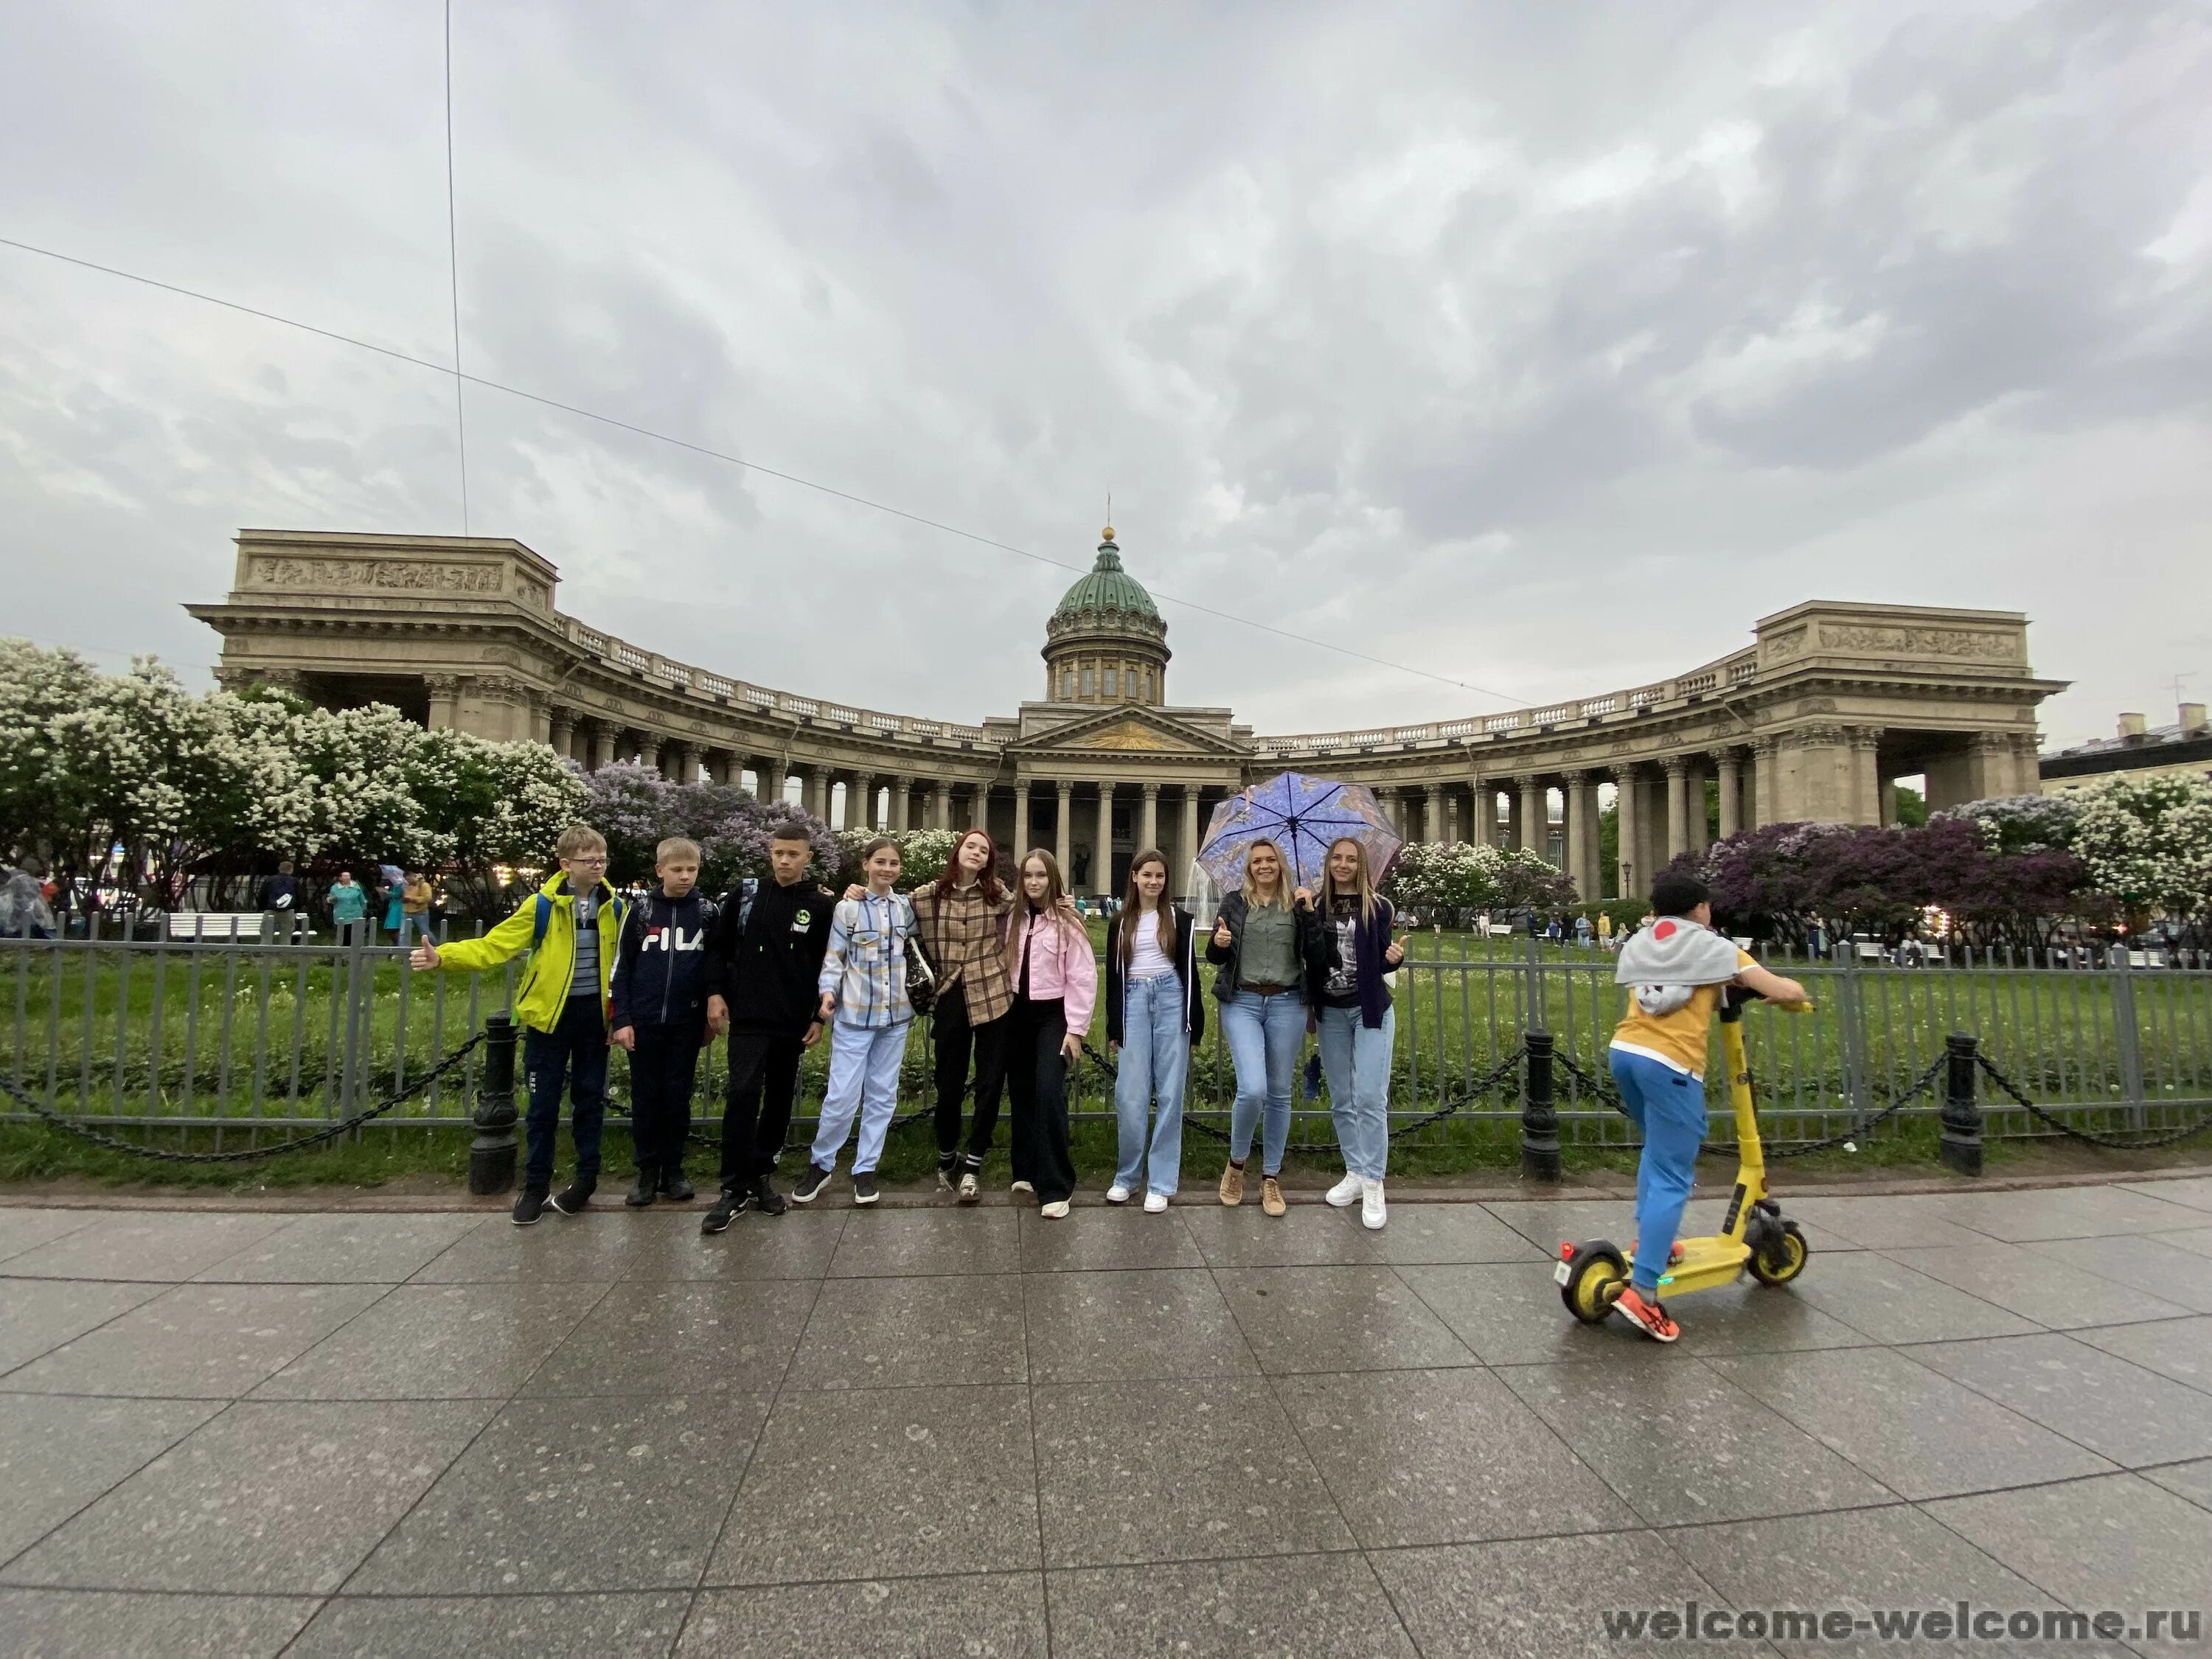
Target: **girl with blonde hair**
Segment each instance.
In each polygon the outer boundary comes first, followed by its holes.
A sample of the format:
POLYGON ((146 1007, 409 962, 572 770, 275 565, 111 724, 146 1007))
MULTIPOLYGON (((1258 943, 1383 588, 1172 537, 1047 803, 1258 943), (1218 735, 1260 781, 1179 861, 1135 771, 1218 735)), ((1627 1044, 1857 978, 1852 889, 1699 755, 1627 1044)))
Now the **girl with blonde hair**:
POLYGON ((1262 837, 1247 848, 1242 890, 1224 896, 1206 950, 1207 959, 1219 966, 1212 993, 1219 1003, 1222 1036, 1231 1053, 1237 1088, 1231 1115, 1231 1153, 1218 1190, 1222 1205, 1240 1205, 1245 1189, 1245 1168, 1255 1130, 1261 1131, 1263 1154, 1261 1201, 1265 1214, 1279 1218, 1287 1211, 1279 1179, 1288 1135, 1293 1085, 1308 1022, 1304 967, 1317 933, 1310 892, 1290 887, 1289 865, 1277 842, 1262 837))
POLYGON ((1332 844, 1326 857, 1316 927, 1310 936, 1306 981, 1316 1014, 1320 1053, 1346 1176, 1324 1195, 1328 1203, 1341 1208, 1359 1202, 1364 1225, 1379 1231, 1388 1221, 1383 1188, 1389 1147, 1388 1097, 1395 1039, 1395 1008, 1384 976, 1405 959, 1405 940, 1393 938, 1394 908, 1375 889, 1364 849, 1356 839, 1344 836, 1332 844))

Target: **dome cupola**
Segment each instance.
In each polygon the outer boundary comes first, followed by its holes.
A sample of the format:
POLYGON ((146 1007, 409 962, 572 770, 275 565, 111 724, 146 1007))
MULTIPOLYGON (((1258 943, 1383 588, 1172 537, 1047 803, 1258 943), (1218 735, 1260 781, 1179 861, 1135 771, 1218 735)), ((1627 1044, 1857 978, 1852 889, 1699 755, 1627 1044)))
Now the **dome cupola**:
POLYGON ((1047 700, 1057 702, 1164 704, 1164 670, 1170 655, 1165 643, 1166 627, 1149 592, 1123 567, 1112 526, 1104 529, 1093 568, 1066 591, 1048 623, 1048 639, 1042 653, 1048 665, 1047 700))

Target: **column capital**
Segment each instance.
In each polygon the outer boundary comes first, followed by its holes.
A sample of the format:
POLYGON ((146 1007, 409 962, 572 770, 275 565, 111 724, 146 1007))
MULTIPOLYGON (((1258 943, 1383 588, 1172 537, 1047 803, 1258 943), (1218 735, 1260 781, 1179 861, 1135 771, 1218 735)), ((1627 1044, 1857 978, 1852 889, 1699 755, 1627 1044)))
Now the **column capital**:
POLYGON ((1633 761, 1613 763, 1607 769, 1615 783, 1620 786, 1628 786, 1634 784, 1639 771, 1639 763, 1633 761))
POLYGON ((1719 768, 1726 769, 1740 766, 1742 757, 1742 748, 1735 744, 1721 744, 1708 751, 1708 757, 1719 768))
POLYGON ((1690 763, 1688 756, 1671 755, 1662 757, 1662 763, 1665 774, 1670 781, 1686 777, 1690 763))
POLYGON ((1591 769, 1577 768, 1565 770, 1558 775, 1563 787, 1577 787, 1591 781, 1595 775, 1591 769))
MULTIPOLYGON (((1156 799, 1159 794, 1162 786, 1158 781, 1147 780, 1141 782, 1140 787, 1143 796, 1148 799, 1156 799)), ((1102 786, 1110 788, 1111 786, 1102 786)))
MULTIPOLYGON (((424 684, 432 696, 451 697, 458 695, 461 684, 461 677, 452 674, 434 674, 422 677, 424 684)), ((285 671, 263 671, 254 676, 258 683, 281 686, 289 689, 285 681, 277 677, 285 671)), ((296 684, 298 677, 293 672, 289 677, 290 684, 296 684)))
POLYGON ((1774 734, 1762 734, 1753 738, 1750 746, 1757 757, 1763 761, 1771 759, 1778 751, 1781 743, 1780 736, 1774 734))
POLYGON ((1540 775, 1531 771, 1514 774, 1514 783, 1517 789, 1523 792, 1533 790, 1538 787, 1540 775))

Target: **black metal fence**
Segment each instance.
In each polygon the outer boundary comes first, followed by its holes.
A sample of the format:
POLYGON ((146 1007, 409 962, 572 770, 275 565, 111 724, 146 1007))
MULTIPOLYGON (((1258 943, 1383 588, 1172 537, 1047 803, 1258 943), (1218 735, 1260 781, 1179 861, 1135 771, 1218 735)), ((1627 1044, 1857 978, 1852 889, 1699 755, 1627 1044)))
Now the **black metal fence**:
MULTIPOLYGON (((428 1074, 492 1013, 511 1010, 516 972, 411 974, 401 949, 362 927, 353 939, 185 939, 149 928, 59 940, 0 939, 0 1075, 52 1112, 89 1127, 119 1127, 213 1150, 258 1146, 345 1120, 374 1102, 428 1080, 418 1093, 356 1133, 390 1134, 469 1121, 477 1056, 441 1077, 428 1074)), ((1960 952, 1925 967, 1902 967, 1846 951, 1832 958, 1771 964, 1806 981, 1817 1008, 1806 1016, 1755 1010, 1746 1027, 1770 1141, 1782 1146, 1847 1135, 1911 1091, 1956 1031, 1977 1036, 1980 1052, 2041 1114, 1992 1092, 1985 1103, 1990 1136, 2146 1135, 2185 1127, 2212 1110, 2212 963, 2178 956, 2141 967, 2127 953, 2030 957, 1960 952)), ((1432 932, 1419 935, 1395 979, 1396 1054, 1391 1105, 1394 1125, 1412 1146, 1517 1131, 1528 1076, 1517 1060, 1532 1030, 1552 1036, 1559 1138, 1566 1147, 1633 1145, 1634 1131, 1608 1100, 1604 1054, 1621 1005, 1611 956, 1599 949, 1432 932)), ((1209 1000, 1209 1030, 1192 1066, 1187 1109, 1199 1123, 1225 1130, 1236 1083, 1209 1000)), ((1294 1098, 1293 1145, 1334 1146, 1325 1089, 1310 1066, 1294 1098)), ((1112 1115, 1112 1079, 1088 1060, 1077 1067, 1072 1105, 1079 1119, 1112 1115)), ((909 1044, 902 1083, 902 1110, 926 1103, 931 1057, 926 1022, 909 1044)), ((1938 1090, 1882 1118, 1871 1134, 1924 1133, 1942 1109, 1938 1090)), ((701 1066, 698 1115, 719 1118, 725 1079, 718 1046, 701 1066)), ((817 1103, 827 1054, 816 1050, 802 1073, 801 1115, 817 1103)), ((1708 1091, 1722 1104, 1717 1053, 1708 1066, 1708 1091)), ((624 1099, 628 1079, 617 1058, 611 1085, 624 1099)))

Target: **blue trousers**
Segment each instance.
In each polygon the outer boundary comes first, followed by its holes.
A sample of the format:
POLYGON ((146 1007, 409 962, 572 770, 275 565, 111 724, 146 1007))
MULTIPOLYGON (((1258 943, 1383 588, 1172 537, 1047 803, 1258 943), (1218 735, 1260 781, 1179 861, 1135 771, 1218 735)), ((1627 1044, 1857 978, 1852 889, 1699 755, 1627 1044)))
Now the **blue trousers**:
POLYGON ((1703 1082, 1648 1056, 1614 1048, 1609 1051, 1610 1067, 1626 1111, 1644 1135, 1637 1185, 1638 1248, 1632 1268, 1632 1284, 1647 1297, 1659 1286, 1693 1185, 1696 1159, 1707 1127, 1703 1082))
POLYGON ((599 997, 589 994, 568 999, 553 1031, 525 1030, 523 1053, 527 1091, 526 1189, 540 1193, 550 1192, 564 1083, 570 1096, 578 1184, 594 1188, 599 1170, 609 1048, 607 1019, 599 997))
POLYGON ((1395 1038, 1395 1006, 1386 1009, 1379 1028, 1367 1029, 1360 1008, 1322 1007, 1317 1011, 1317 1044, 1330 1095, 1332 1115, 1347 1172, 1379 1182, 1386 1176, 1389 1141, 1388 1102, 1395 1038))
POLYGON ((1184 990, 1182 978, 1172 972, 1126 982, 1121 1048, 1115 1085, 1118 1124, 1118 1161, 1115 1185, 1133 1190, 1142 1182, 1149 1192, 1173 1197, 1178 1188, 1185 1089, 1190 1048, 1184 1022, 1184 990), (1155 1101, 1158 1115, 1147 1146, 1147 1129, 1155 1101))
POLYGON ((1267 995, 1241 990, 1220 1008, 1220 1029, 1231 1054, 1237 1087, 1231 1116, 1231 1159, 1241 1164, 1249 1156, 1255 1129, 1262 1133, 1264 1174, 1279 1174, 1289 1130, 1293 1089, 1308 1012, 1299 994, 1293 989, 1267 995))

